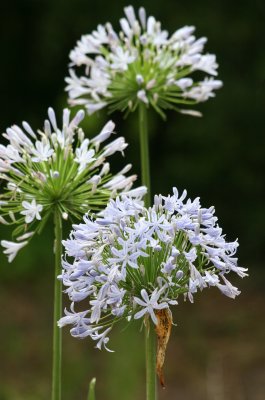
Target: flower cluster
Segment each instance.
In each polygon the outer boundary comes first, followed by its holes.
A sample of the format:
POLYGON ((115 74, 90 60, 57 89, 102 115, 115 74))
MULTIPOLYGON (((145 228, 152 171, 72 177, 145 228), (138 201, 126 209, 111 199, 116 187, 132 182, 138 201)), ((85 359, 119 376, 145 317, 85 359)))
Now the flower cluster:
POLYGON ((70 105, 84 105, 89 115, 106 106, 110 112, 117 110, 129 112, 135 110, 140 103, 152 106, 164 119, 165 115, 163 110, 170 109, 200 117, 199 112, 181 107, 205 101, 214 96, 214 91, 222 86, 222 82, 213 78, 217 75, 218 66, 215 55, 202 53, 207 39, 203 37, 197 40, 193 34, 195 26, 185 26, 177 30, 170 37, 167 31, 161 29, 161 24, 152 16, 146 17, 145 8, 139 8, 139 21, 137 18, 133 7, 128 5, 125 9, 126 18, 121 18, 120 23, 122 31, 117 34, 110 23, 100 25, 90 34, 82 36, 77 45, 70 53, 70 76, 66 78, 70 105), (205 73, 212 77, 205 77, 201 80, 197 80, 196 70, 205 73), (73 67, 79 70, 78 75, 73 67))
MULTIPOLYGON (((16 225, 13 234, 17 242, 2 240, 1 244, 5 249, 9 262, 13 260, 19 250, 26 245, 35 232, 40 232, 48 218, 55 208, 61 212, 62 218, 74 217, 79 218, 89 210, 98 211, 108 202, 109 198, 123 192, 129 192, 136 175, 125 177, 131 166, 127 165, 124 169, 114 176, 110 173, 110 165, 105 159, 118 151, 122 152, 127 146, 124 138, 120 137, 109 143, 100 149, 101 144, 113 134, 114 124, 111 120, 105 125, 100 133, 92 139, 85 138, 83 130, 78 126, 85 114, 83 110, 78 111, 74 118, 70 120, 70 111, 66 108, 63 113, 63 127, 59 129, 53 109, 49 108, 48 112, 49 120, 45 121, 43 130, 34 131, 27 122, 22 122, 23 128, 15 125, 7 129, 3 135, 9 142, 8 146, 0 145, 0 178, 5 182, 0 198, 0 223, 8 225, 16 225)), ((131 191, 133 195, 137 196, 143 192, 145 188, 139 188, 131 191)))
POLYGON ((110 201, 100 217, 92 219, 88 216, 84 216, 84 223, 75 226, 68 240, 64 241, 67 256, 63 263, 63 271, 60 277, 66 287, 66 292, 72 302, 71 312, 66 311, 66 316, 59 321, 59 326, 72 325, 71 336, 83 338, 88 336, 97 341, 97 348, 105 347, 109 339, 108 334, 116 322, 123 318, 131 320, 150 316, 155 325, 158 321, 159 310, 169 310, 170 305, 177 304, 177 298, 182 294, 192 302, 194 294, 198 291, 208 287, 215 286, 228 297, 234 298, 241 292, 227 280, 226 275, 232 270, 241 277, 247 276, 246 269, 238 266, 235 256, 238 245, 237 241, 227 242, 214 214, 214 207, 201 208, 199 197, 192 201, 186 198, 186 190, 180 195, 175 187, 172 196, 155 196, 154 205, 147 209, 141 202, 122 196, 110 201), (88 306, 85 311, 75 311, 75 304, 85 299, 88 306))

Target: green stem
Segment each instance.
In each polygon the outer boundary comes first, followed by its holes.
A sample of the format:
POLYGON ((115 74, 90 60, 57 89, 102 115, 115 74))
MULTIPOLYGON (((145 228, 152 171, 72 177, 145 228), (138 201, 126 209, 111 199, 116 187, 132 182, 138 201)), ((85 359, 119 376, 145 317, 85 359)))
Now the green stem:
POLYGON ((156 385, 156 335, 153 326, 152 321, 150 324, 150 319, 146 317, 145 324, 145 342, 146 364, 146 400, 157 400, 156 385))
POLYGON ((62 282, 56 277, 61 273, 62 237, 62 224, 61 215, 59 209, 55 209, 54 222, 55 241, 54 245, 55 259, 55 269, 54 292, 54 309, 53 332, 53 362, 52 385, 52 400, 61 400, 61 364, 62 342, 62 336, 61 329, 59 329, 57 325, 57 321, 61 318, 62 310, 62 282))
POLYGON ((95 388, 96 382, 96 378, 93 378, 90 383, 89 388, 88 399, 86 400, 94 400, 96 399, 95 394, 95 388))
POLYGON ((142 185, 146 186, 148 191, 145 200, 145 204, 148 208, 151 204, 151 195, 150 172, 149 149, 148 135, 147 114, 147 110, 145 104, 139 104, 139 120, 140 142, 141 164, 141 171, 142 185))
MULTIPOLYGON (((145 344, 146 366, 146 400, 156 400, 157 397, 156 392, 156 337, 152 322, 150 326, 149 318, 145 318, 145 344)), ((140 141, 141 163, 142 184, 146 186, 148 191, 145 199, 145 203, 146 207, 151 206, 151 196, 150 173, 149 148, 148 135, 147 114, 147 110, 145 104, 139 104, 139 121, 140 141)))

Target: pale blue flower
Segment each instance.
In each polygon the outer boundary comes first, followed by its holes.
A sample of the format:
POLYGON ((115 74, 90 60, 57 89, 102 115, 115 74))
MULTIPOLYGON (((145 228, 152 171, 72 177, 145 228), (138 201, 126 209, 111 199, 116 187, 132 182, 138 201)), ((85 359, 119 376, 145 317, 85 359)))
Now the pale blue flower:
POLYGON ((108 335, 113 326, 120 320, 130 320, 150 317, 155 325, 158 321, 158 312, 177 304, 177 298, 182 295, 193 303, 195 294, 205 288, 215 286, 228 297, 235 298, 240 292, 226 279, 227 273, 234 272, 241 277, 247 276, 246 269, 238 266, 235 254, 239 242, 227 242, 221 228, 217 224, 214 207, 201 208, 199 197, 194 200, 186 199, 186 190, 180 195, 175 187, 171 196, 155 196, 153 207, 145 208, 140 197, 133 199, 124 195, 111 200, 98 217, 94 218, 85 215, 83 223, 74 226, 69 239, 63 242, 66 252, 66 258, 63 262, 63 271, 60 277, 66 287, 65 291, 73 303, 86 299, 86 310, 84 315, 77 313, 83 321, 72 319, 74 327, 70 332, 75 337, 89 337, 98 342, 97 347, 100 348, 108 343, 108 335))
POLYGON ((152 293, 149 298, 147 291, 144 289, 141 290, 141 295, 142 299, 138 298, 139 297, 134 297, 134 301, 143 308, 133 316, 136 319, 142 318, 145 314, 149 314, 155 325, 158 321, 156 316, 154 312, 154 310, 165 309, 163 308, 168 308, 168 304, 166 302, 158 303, 159 298, 161 294, 161 289, 158 291, 156 288, 152 293))

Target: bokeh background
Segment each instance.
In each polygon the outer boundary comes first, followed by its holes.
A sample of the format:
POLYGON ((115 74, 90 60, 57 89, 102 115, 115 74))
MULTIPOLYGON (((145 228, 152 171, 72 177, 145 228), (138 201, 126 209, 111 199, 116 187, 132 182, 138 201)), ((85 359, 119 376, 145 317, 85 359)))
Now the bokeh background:
MULTIPOLYGON (((215 53, 220 64, 219 77, 225 84, 216 97, 199 107, 205 117, 198 119, 169 112, 166 124, 155 114, 150 115, 150 141, 152 160, 152 187, 154 193, 168 194, 173 186, 187 189, 190 197, 200 196, 203 206, 215 205, 220 222, 229 239, 239 238, 239 264, 249 267, 250 277, 242 281, 233 276, 233 282, 241 288, 242 294, 235 300, 227 299, 214 289, 196 296, 195 304, 180 302, 175 311, 174 318, 177 325, 172 332, 165 369, 167 388, 160 392, 160 400, 265 400, 265 334, 264 255, 265 209, 264 205, 265 137, 264 131, 265 119, 265 1, 197 0, 184 1, 162 0, 144 0, 130 2, 136 7, 145 6, 148 13, 156 16, 170 33, 184 25, 196 25, 196 36, 208 36, 207 51, 215 53)), ((99 23, 111 21, 116 29, 126 2, 119 0, 11 0, 0 2, 1 21, 0 26, 0 129, 2 133, 11 124, 27 120, 34 128, 41 127, 49 105, 60 114, 66 102, 64 78, 67 74, 68 54, 81 34, 90 32, 99 23)), ((22 251, 12 264, 8 264, 4 255, 0 253, 0 400, 45 400, 50 398, 52 313, 53 288, 52 227, 48 225, 43 235, 22 251)), ((143 334, 136 324, 135 329, 117 328, 112 336, 113 354, 96 351, 89 340, 79 341, 72 339, 65 328, 63 335, 64 342, 63 369, 63 400, 80 400, 86 398, 89 379, 97 375, 97 400, 144 400, 144 359, 143 334)), ((111 116, 117 124, 117 131, 126 137, 130 145, 126 153, 128 161, 133 163, 135 171, 139 174, 137 119, 131 115, 125 121, 117 114, 111 116)), ((86 122, 88 136, 95 135, 109 116, 100 113, 86 122)), ((9 233, 5 226, 0 228, 1 239, 8 238, 9 233)), ((118 157, 115 161, 117 169, 126 162, 118 157)), ((66 226, 65 236, 70 232, 66 226)))

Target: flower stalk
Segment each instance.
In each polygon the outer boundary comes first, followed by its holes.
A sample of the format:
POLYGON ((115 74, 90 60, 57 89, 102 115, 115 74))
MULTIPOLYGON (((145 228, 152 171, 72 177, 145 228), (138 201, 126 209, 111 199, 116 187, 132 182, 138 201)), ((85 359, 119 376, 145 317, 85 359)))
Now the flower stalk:
MULTIPOLYGON (((145 206, 150 208, 151 204, 151 194, 150 171, 149 146, 148 127, 147 113, 147 109, 145 104, 139 104, 139 125, 140 143, 141 165, 141 171, 142 185, 147 186, 147 193, 145 196, 145 206)), ((146 400, 156 400, 156 340, 155 331, 152 325, 150 328, 149 317, 145 319, 145 346, 146 368, 146 400)))
POLYGON ((58 276, 61 272, 62 239, 62 223, 61 214, 59 209, 55 209, 54 214, 54 232, 55 240, 54 244, 55 262, 54 290, 54 305, 53 328, 53 358, 52 381, 52 400, 61 400, 61 370, 62 338, 62 332, 57 325, 57 321, 61 318, 62 310, 62 282, 58 280, 58 276))
POLYGON ((146 367, 146 400, 157 400, 156 385, 156 336, 153 324, 150 324, 149 317, 145 318, 145 345, 146 367))
POLYGON ((147 107, 143 104, 139 104, 139 126, 140 142, 141 164, 141 171, 142 185, 147 186, 147 193, 145 197, 145 204, 148 208, 151 204, 151 192, 150 171, 149 148, 148 126, 147 113, 147 107))

